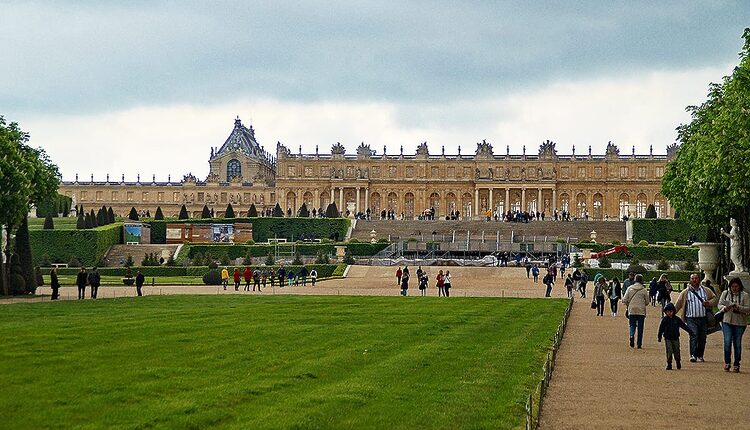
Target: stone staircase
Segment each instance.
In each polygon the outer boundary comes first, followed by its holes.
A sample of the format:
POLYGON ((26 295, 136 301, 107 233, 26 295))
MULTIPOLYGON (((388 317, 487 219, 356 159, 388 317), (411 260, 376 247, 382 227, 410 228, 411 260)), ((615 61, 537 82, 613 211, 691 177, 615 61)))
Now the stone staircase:
POLYGON ((170 255, 174 255, 179 245, 149 244, 143 244, 139 245, 113 245, 108 251, 104 258, 108 267, 114 267, 123 266, 127 258, 127 255, 131 255, 135 265, 140 265, 145 256, 150 253, 155 253, 158 260, 160 256, 166 261, 170 255))
POLYGON ((414 237, 420 242, 434 241, 441 242, 451 242, 466 241, 467 231, 471 240, 495 240, 499 237, 500 241, 509 242, 512 236, 515 242, 547 240, 552 241, 559 239, 574 242, 590 239, 591 232, 596 230, 597 242, 606 243, 615 240, 626 243, 626 223, 621 221, 531 221, 527 223, 514 223, 490 221, 456 221, 436 220, 432 221, 412 220, 358 220, 351 237, 363 242, 370 241, 371 231, 375 229, 376 239, 388 238, 392 241, 407 240, 414 237))

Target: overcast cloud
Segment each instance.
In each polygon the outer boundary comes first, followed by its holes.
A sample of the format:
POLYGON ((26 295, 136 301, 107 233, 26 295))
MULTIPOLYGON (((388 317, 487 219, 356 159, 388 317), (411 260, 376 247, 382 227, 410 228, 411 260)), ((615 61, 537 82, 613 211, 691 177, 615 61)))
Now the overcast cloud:
POLYGON ((658 154, 675 139, 674 127, 688 119, 684 106, 702 102, 710 81, 718 81, 736 65, 743 27, 750 24, 750 8, 745 1, 634 1, 618 3, 594 1, 510 2, 381 2, 351 1, 299 2, 24 2, 0 2, 0 44, 3 52, 0 70, 0 113, 32 134, 32 144, 46 148, 59 164, 66 180, 77 173, 103 178, 105 174, 179 176, 190 171, 205 176, 209 147, 223 144, 236 114, 255 125, 262 144, 272 152, 278 139, 295 151, 301 144, 304 152, 327 151, 339 140, 351 151, 363 140, 377 149, 412 151, 418 142, 428 141, 432 152, 474 149, 476 140, 493 141, 495 152, 535 150, 543 139, 556 140, 561 150, 602 151, 609 139, 619 144, 625 153, 634 145, 642 153, 651 145, 658 154), (124 149, 143 155, 137 165, 120 155, 124 149), (96 161, 78 152, 96 146, 96 161))

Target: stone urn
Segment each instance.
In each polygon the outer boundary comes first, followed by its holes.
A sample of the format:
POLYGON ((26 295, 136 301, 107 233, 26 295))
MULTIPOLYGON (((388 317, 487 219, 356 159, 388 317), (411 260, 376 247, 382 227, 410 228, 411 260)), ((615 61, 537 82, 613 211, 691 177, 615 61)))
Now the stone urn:
POLYGON ((719 252, 721 245, 720 243, 705 243, 697 242, 692 245, 699 247, 698 258, 698 265, 705 274, 705 279, 711 281, 715 286, 716 282, 713 275, 719 264, 719 252))

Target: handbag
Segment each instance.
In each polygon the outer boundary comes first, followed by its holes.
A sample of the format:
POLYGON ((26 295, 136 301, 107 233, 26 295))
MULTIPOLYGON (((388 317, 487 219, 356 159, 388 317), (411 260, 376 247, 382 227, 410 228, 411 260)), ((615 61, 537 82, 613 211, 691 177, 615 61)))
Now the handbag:
POLYGON ((595 299, 592 299, 591 305, 591 309, 595 309, 597 308, 597 304, 595 299))

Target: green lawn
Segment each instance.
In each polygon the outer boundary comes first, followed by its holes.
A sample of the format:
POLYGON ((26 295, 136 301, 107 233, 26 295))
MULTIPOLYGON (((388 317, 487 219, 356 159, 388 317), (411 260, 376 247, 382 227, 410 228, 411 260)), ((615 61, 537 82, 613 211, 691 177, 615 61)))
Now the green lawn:
POLYGON ((0 411, 0 427, 17 429, 64 428, 389 428, 523 428, 525 401, 540 379, 543 362, 567 303, 562 300, 479 298, 360 297, 278 296, 274 297, 180 296, 154 296, 135 299, 5 305, 0 329, 4 334, 0 357, 0 394, 4 403, 0 411))

